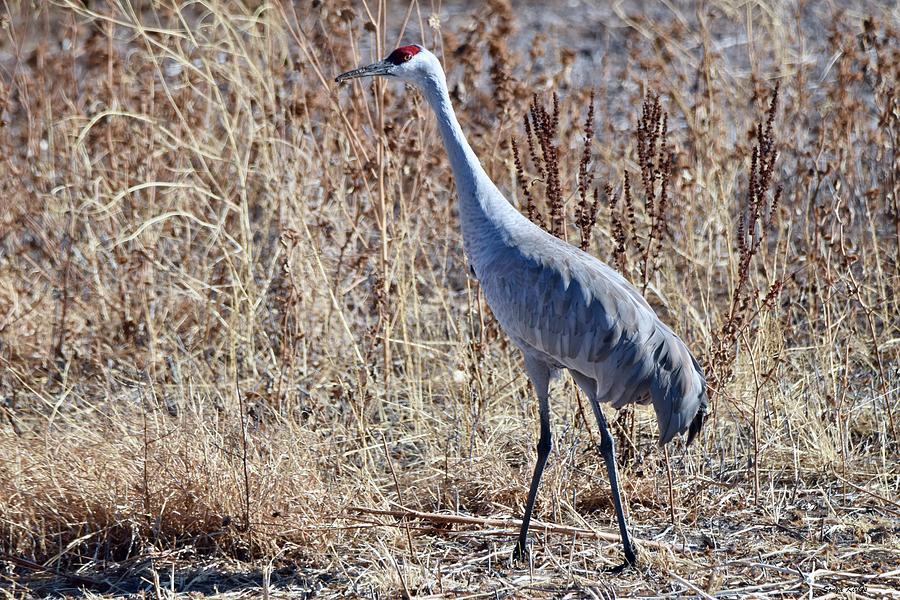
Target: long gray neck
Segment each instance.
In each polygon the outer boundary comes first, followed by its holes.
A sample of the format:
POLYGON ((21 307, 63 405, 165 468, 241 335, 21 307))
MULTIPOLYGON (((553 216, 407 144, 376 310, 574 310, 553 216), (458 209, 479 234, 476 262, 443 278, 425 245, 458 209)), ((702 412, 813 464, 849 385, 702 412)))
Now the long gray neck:
POLYGON ((483 186, 493 186, 474 152, 468 143, 464 135, 454 112, 443 73, 437 73, 427 79, 424 89, 424 93, 436 116, 438 124, 460 194, 464 191, 473 191, 483 186))
POLYGON ((459 211, 465 247, 470 259, 477 264, 484 253, 492 245, 502 243, 510 224, 520 215, 504 197, 489 178, 464 135, 452 107, 444 76, 441 71, 428 78, 422 87, 425 96, 435 113, 440 131, 452 168, 460 202, 459 211))

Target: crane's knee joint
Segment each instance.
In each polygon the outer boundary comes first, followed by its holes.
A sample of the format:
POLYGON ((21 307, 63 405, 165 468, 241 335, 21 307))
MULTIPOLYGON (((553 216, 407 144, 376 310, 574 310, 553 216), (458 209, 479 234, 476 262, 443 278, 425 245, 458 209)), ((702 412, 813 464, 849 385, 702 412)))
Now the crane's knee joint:
POLYGON ((552 448, 552 439, 551 435, 544 435, 542 434, 536 447, 538 454, 542 456, 549 454, 552 448))
POLYGON ((611 435, 607 432, 603 432, 601 435, 601 439, 599 449, 602 454, 606 454, 614 451, 614 443, 611 435))

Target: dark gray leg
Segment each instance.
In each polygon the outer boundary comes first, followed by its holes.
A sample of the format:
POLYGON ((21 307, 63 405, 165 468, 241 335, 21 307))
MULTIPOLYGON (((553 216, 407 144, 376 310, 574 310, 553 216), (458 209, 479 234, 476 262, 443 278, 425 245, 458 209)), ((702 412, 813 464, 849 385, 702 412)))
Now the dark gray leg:
POLYGON ((552 447, 552 439, 550 426, 549 389, 550 371, 546 364, 526 357, 525 362, 527 372, 535 388, 539 403, 540 429, 540 437, 537 447, 537 458, 518 540, 513 554, 514 560, 521 560, 525 557, 528 530, 539 485, 546 462, 552 447))
POLYGON ((615 510, 627 564, 633 566, 636 562, 636 557, 630 539, 624 514, 618 482, 613 439, 609 431, 607 422, 599 403, 595 398, 591 397, 590 399, 601 434, 600 452, 604 459, 610 482, 615 510))

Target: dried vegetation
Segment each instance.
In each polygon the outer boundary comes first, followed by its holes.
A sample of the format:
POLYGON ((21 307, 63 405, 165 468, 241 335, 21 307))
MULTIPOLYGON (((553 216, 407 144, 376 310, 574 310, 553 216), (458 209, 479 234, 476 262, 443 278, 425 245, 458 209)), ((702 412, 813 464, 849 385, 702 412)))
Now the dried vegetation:
POLYGON ((900 47, 896 9, 868 4, 862 13, 824 3, 737 6, 724 2, 609 9, 550 5, 540 14, 493 0, 473 19, 451 2, 438 17, 426 5, 334 2, 288 4, 63 2, 13 5, 0 20, 0 586, 13 597, 83 588, 90 593, 244 592, 391 597, 402 595, 799 597, 850 592, 874 598, 900 588, 900 451, 898 447, 900 368, 900 109, 897 90, 900 47), (703 361, 714 395, 707 427, 692 448, 656 449, 652 414, 638 409, 617 420, 625 489, 642 567, 611 579, 602 569, 620 561, 602 464, 574 386, 566 378, 553 387, 556 444, 539 498, 531 565, 510 566, 514 519, 522 511, 536 434, 536 409, 517 355, 499 330, 466 270, 456 223, 452 181, 428 108, 415 93, 386 81, 337 89, 334 74, 387 53, 399 39, 423 41, 443 58, 462 123, 490 175, 531 218, 623 271, 703 361))

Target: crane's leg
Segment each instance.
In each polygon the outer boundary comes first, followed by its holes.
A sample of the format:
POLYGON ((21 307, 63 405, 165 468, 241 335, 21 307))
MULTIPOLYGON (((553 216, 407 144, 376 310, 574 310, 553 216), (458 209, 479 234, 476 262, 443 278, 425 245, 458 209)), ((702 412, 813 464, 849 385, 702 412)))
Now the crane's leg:
POLYGON ((539 402, 540 436, 537 446, 537 458, 518 540, 513 555, 514 560, 521 560, 525 557, 528 530, 534 506, 539 485, 546 462, 552 447, 550 423, 549 396, 550 369, 546 364, 526 356, 525 361, 526 370, 533 385, 539 402))
POLYGON ((589 395, 592 406, 601 434, 600 452, 604 459, 610 482, 615 510, 626 559, 626 565, 635 565, 636 557, 630 538, 624 513, 618 481, 613 439, 610 433, 607 422, 599 403, 593 395, 589 395))

